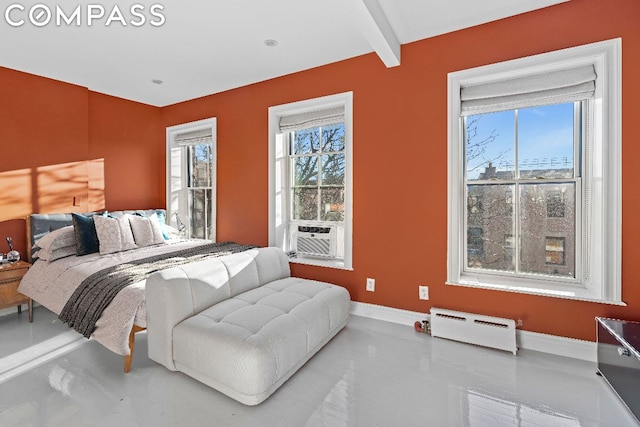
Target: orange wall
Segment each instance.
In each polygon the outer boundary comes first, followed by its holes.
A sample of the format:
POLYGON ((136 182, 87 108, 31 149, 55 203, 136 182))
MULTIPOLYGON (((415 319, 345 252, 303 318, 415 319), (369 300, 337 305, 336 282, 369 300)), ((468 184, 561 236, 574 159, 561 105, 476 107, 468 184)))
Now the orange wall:
POLYGON ((165 130, 159 125, 160 109, 158 108, 89 91, 89 159, 104 159, 104 193, 106 209, 112 210, 158 208, 165 206, 165 130))
POLYGON ((0 253, 9 251, 4 238, 12 235, 17 250, 25 256, 25 217, 31 213, 86 211, 96 209, 150 208, 164 206, 164 131, 159 122, 160 109, 92 92, 86 88, 0 67, 0 148, 0 253), (74 196, 79 204, 73 205, 74 196))
POLYGON ((433 306, 523 319, 525 330, 591 340, 595 338, 594 316, 609 316, 640 320, 640 248, 636 243, 640 226, 633 218, 640 206, 633 163, 640 157, 640 145, 635 143, 636 129, 630 125, 623 129, 623 221, 623 299, 628 305, 623 307, 445 285, 447 241, 447 72, 617 37, 623 37, 623 122, 633 122, 640 113, 640 108, 631 95, 640 93, 637 76, 640 69, 640 3, 636 0, 573 0, 567 3, 496 22, 402 46, 402 65, 387 70, 377 57, 371 54, 163 108, 161 112, 163 127, 215 116, 218 122, 218 238, 263 245, 268 244, 268 130, 267 115, 269 106, 348 91, 354 92, 354 271, 343 271, 309 266, 293 265, 295 275, 335 282, 349 288, 353 300, 416 311, 427 312, 433 306), (417 289, 418 284, 430 285, 430 301, 419 301, 417 289), (376 293, 364 292, 366 277, 376 277, 376 293))

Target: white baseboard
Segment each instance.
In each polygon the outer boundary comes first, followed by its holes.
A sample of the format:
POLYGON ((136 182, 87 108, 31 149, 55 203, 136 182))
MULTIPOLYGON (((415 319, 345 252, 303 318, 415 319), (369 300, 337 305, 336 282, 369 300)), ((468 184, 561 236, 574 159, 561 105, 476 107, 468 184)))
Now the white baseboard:
MULTIPOLYGON (((517 338, 518 348, 543 352, 551 354, 583 360, 596 363, 597 348, 594 342, 521 330, 517 330, 517 338)), ((369 318, 407 325, 413 328, 414 322, 420 320, 426 320, 430 318, 429 314, 358 302, 351 302, 351 314, 369 318)))
POLYGON ((415 321, 429 319, 429 314, 393 308, 390 307, 352 301, 350 313, 354 315, 395 323, 409 325, 412 327, 415 321))
POLYGON ((597 362, 597 346, 595 342, 534 332, 518 330, 517 335, 519 346, 520 348, 532 350, 593 362, 597 362))

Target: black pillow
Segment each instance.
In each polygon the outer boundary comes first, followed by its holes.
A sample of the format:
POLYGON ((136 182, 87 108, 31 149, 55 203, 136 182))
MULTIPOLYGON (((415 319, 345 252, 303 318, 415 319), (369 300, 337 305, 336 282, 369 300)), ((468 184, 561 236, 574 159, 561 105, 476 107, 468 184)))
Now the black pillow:
POLYGON ((76 245, 76 255, 80 256, 92 253, 99 252, 99 242, 94 221, 92 217, 74 213, 72 213, 72 220, 74 228, 76 245))

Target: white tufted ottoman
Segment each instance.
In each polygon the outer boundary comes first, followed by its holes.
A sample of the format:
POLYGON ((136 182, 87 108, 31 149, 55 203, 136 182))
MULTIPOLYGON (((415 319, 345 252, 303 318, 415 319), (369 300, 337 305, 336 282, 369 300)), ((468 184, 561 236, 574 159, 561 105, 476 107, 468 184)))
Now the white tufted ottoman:
POLYGON ((268 397, 347 324, 350 300, 347 289, 323 282, 290 277, 288 261, 284 252, 276 248, 259 249, 161 271, 146 279, 149 356, 172 370, 178 370, 247 405, 257 405, 268 397))

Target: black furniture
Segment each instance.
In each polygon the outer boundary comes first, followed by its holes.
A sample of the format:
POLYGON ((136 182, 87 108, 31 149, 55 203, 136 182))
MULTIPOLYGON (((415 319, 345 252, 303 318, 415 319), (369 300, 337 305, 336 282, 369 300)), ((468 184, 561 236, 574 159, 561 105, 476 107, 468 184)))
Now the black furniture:
POLYGON ((637 420, 640 419, 640 323, 628 321, 596 317, 597 331, 597 364, 599 372, 626 405, 637 420))

